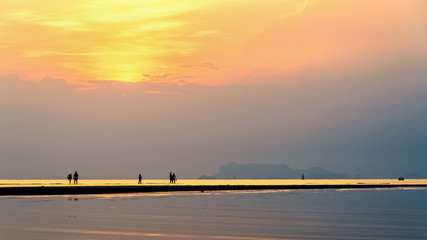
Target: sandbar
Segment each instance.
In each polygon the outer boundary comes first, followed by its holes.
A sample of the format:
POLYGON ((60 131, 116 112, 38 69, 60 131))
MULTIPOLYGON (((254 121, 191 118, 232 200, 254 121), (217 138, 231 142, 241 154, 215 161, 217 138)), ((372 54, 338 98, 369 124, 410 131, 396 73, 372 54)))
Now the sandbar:
POLYGON ((246 180, 224 179, 220 180, 182 180, 175 184, 171 184, 167 181, 161 180, 144 181, 143 184, 133 184, 135 180, 88 180, 76 185, 70 184, 62 180, 34 180, 31 185, 32 180, 0 180, 0 196, 15 195, 64 195, 87 194, 109 194, 132 193, 176 192, 186 192, 225 191, 273 190, 324 189, 361 189, 374 188, 378 189, 393 188, 422 188, 427 187, 427 180, 423 179, 399 181, 392 179, 356 179, 346 180, 342 179, 300 180, 296 179, 292 180, 246 180))

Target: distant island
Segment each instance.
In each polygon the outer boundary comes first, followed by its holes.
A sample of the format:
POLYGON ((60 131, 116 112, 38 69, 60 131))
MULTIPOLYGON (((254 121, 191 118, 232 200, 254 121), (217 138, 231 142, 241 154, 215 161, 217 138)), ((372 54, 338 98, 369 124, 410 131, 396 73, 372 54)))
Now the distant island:
POLYGON ((366 177, 358 175, 353 176, 345 173, 337 173, 331 172, 323 168, 317 167, 310 168, 304 169, 294 169, 289 167, 285 164, 256 164, 258 163, 240 164, 232 162, 227 164, 223 165, 219 168, 219 172, 213 176, 208 176, 204 175, 199 177, 199 179, 231 179, 235 178, 240 179, 300 179, 303 173, 306 179, 365 179, 366 177))

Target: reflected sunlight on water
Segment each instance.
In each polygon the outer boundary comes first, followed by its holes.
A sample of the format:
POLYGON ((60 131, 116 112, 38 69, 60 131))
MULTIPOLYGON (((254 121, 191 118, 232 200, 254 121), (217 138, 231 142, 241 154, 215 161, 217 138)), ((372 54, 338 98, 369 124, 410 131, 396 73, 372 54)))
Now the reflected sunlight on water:
POLYGON ((376 189, 372 188, 354 191, 342 189, 298 190, 198 192, 179 192, 171 194, 158 193, 148 194, 120 194, 60 196, 10 196, 0 197, 0 239, 86 240, 91 239, 114 240, 199 239, 267 240, 286 239, 370 239, 375 240, 398 239, 427 239, 427 204, 427 191, 423 188, 410 188, 376 189))

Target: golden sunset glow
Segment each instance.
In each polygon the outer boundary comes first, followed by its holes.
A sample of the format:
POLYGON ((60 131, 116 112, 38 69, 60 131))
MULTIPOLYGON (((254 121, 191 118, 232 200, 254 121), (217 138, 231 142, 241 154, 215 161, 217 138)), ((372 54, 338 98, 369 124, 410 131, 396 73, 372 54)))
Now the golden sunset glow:
POLYGON ((182 1, 163 0, 149 1, 53 1, 49 0, 39 1, 26 0, 18 1, 0 0, 0 74, 18 74, 25 80, 38 80, 47 75, 65 79, 69 82, 82 81, 101 81, 110 80, 126 82, 176 82, 183 81, 213 85, 245 82, 245 77, 260 78, 279 74, 292 75, 308 66, 323 67, 333 67, 337 64, 369 58, 377 53, 388 53, 395 50, 395 43, 407 42, 405 38, 390 38, 385 45, 383 39, 377 37, 380 28, 385 36, 415 34, 420 29, 388 31, 390 26, 403 21, 419 21, 413 18, 404 17, 420 8, 414 4, 402 10, 400 2, 377 1, 378 8, 366 9, 367 1, 352 2, 303 0, 233 1, 196 0, 182 1), (360 13, 359 19, 353 16, 360 13))
MULTIPOLYGON (((18 73, 28 79, 36 79, 48 74, 72 80, 85 80, 147 81, 158 82, 181 79, 202 82, 206 80, 213 81, 213 75, 222 80, 231 74, 243 71, 253 64, 252 60, 242 63, 242 55, 252 43, 247 44, 248 41, 272 26, 303 11, 308 5, 309 1, 271 1, 271 4, 261 4, 256 1, 185 1, 179 2, 168 0, 164 1, 78 1, 65 2, 49 1, 36 2, 32 1, 1 1, 1 66, 2 73, 18 73), (224 71, 218 72, 219 67, 224 71)), ((305 54, 310 51, 304 49, 305 54)))

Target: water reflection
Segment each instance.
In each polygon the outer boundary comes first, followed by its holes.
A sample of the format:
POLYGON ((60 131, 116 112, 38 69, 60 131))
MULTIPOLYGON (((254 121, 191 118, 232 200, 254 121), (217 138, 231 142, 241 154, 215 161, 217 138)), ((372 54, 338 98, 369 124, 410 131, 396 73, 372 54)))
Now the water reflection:
POLYGON ((0 197, 0 233, 1 239, 168 239, 318 239, 425 239, 427 235, 427 190, 418 188, 414 190, 410 189, 379 190, 367 189, 354 191, 338 190, 237 191, 177 193, 90 195, 35 197, 0 197))

